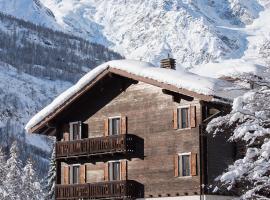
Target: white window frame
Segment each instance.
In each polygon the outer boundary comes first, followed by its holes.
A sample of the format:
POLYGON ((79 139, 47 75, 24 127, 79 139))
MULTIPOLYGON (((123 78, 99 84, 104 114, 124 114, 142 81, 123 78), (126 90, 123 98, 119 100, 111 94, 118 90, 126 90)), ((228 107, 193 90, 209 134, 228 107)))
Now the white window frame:
POLYGON ((108 177, 109 181, 111 181, 110 178, 110 174, 109 163, 112 163, 119 162, 119 174, 120 172, 119 176, 119 180, 122 180, 122 173, 121 169, 122 171, 121 166, 121 160, 115 160, 111 161, 108 161, 108 177))
MULTIPOLYGON (((187 152, 185 153, 178 153, 178 178, 190 178, 192 177, 191 172, 191 152, 187 152), (188 176, 182 176, 182 173, 184 172, 181 171, 182 169, 181 165, 179 163, 180 158, 183 158, 181 157, 186 155, 190 156, 189 157, 189 166, 190 170, 188 171, 190 171, 190 175, 188 176)), ((181 161, 180 163, 182 163, 182 159, 181 161)))
POLYGON ((113 136, 110 134, 111 128, 111 121, 114 119, 119 119, 119 136, 121 133, 121 115, 117 116, 115 116, 107 118, 109 119, 108 122, 109 120, 108 124, 109 122, 108 127, 109 131, 108 129, 109 136, 113 136))
POLYGON ((79 140, 82 139, 82 122, 80 121, 74 121, 76 122, 71 122, 69 123, 70 129, 69 127, 70 132, 69 139, 70 141, 74 141, 73 138, 73 129, 70 128, 75 124, 79 124, 80 122, 79 129, 79 140))
POLYGON ((178 106, 177 109, 177 129, 180 130, 187 130, 191 129, 191 122, 190 109, 190 105, 186 105, 181 106, 178 106), (188 127, 184 128, 181 127, 181 123, 183 122, 180 122, 179 113, 179 111, 182 111, 180 110, 184 108, 187 108, 188 110, 188 127))
POLYGON ((70 181, 69 179, 70 184, 80 184, 80 164, 71 164, 73 165, 69 165, 69 171, 70 181), (73 167, 79 167, 78 182, 79 183, 73 183, 73 178, 74 180, 73 175, 73 167))

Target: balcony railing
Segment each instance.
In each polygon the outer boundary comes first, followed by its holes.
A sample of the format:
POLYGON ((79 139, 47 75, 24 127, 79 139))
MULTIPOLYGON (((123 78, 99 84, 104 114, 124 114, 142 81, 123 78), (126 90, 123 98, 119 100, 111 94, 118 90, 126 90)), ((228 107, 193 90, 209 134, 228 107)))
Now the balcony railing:
POLYGON ((85 156, 98 155, 116 153, 133 153, 135 150, 136 140, 135 142, 135 137, 133 137, 133 135, 124 134, 126 135, 118 135, 102 137, 90 138, 78 140, 61 142, 57 142, 56 145, 56 157, 57 159, 62 158, 85 156))
POLYGON ((82 184, 64 185, 56 185, 56 200, 69 199, 131 199, 142 198, 144 194, 144 190, 142 185, 139 183, 135 181, 131 180, 127 180, 125 181, 113 181, 109 182, 91 183, 82 184))

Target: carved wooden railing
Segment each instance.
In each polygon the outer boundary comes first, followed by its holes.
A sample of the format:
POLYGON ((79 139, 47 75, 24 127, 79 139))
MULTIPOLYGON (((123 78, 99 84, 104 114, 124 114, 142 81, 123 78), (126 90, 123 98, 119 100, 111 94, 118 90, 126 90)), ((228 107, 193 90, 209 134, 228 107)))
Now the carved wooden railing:
POLYGON ((124 181, 113 181, 109 182, 89 183, 84 184, 62 185, 56 185, 56 189, 55 190, 56 194, 56 198, 57 200, 66 199, 112 199, 116 198, 123 199, 131 199, 142 198, 144 194, 143 195, 144 191, 143 186, 139 183, 135 181, 131 180, 126 180, 124 181))
POLYGON ((56 158, 64 158, 71 157, 84 156, 113 153, 131 153, 135 151, 135 147, 136 143, 135 139, 136 138, 131 135, 126 134, 124 135, 118 135, 102 137, 90 138, 78 140, 61 142, 57 142, 56 145, 56 158))

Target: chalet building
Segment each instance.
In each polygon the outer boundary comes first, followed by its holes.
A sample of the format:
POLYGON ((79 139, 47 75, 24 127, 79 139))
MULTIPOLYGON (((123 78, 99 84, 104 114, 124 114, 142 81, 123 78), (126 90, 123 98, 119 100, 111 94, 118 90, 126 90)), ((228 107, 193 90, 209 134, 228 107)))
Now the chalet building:
POLYGON ((208 122, 215 117, 227 113, 230 109, 231 99, 234 94, 228 90, 233 84, 223 80, 211 79, 175 69, 175 61, 171 59, 166 59, 161 62, 161 67, 155 67, 148 63, 130 60, 112 61, 99 66, 87 74, 75 85, 66 91, 30 120, 26 127, 28 132, 52 136, 56 136, 56 153, 57 173, 56 200, 73 199, 127 199, 218 200, 233 199, 227 194, 213 193, 214 179, 224 171, 233 161, 236 155, 234 145, 226 142, 227 138, 226 134, 214 137, 206 133, 205 128, 208 122))

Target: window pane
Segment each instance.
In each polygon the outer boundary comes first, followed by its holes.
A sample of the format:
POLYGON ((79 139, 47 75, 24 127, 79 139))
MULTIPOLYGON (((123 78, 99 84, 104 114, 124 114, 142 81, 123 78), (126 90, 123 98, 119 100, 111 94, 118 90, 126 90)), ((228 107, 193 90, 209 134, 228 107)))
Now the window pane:
POLYGON ((73 166, 73 184, 78 184, 79 182, 79 166, 73 166))
POLYGON ((182 158, 182 176, 190 176, 190 155, 183 155, 181 156, 182 158))
POLYGON ((80 139, 79 128, 79 124, 75 123, 77 124, 73 124, 73 140, 77 140, 80 139))
POLYGON ((109 177, 110 181, 116 180, 120 180, 120 162, 112 162, 110 163, 109 164, 109 177))
POLYGON ((120 133, 120 118, 114 118, 110 119, 110 135, 119 135, 120 133))
POLYGON ((188 128, 189 126, 188 112, 188 108, 182 108, 181 111, 181 128, 188 128))

